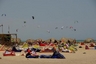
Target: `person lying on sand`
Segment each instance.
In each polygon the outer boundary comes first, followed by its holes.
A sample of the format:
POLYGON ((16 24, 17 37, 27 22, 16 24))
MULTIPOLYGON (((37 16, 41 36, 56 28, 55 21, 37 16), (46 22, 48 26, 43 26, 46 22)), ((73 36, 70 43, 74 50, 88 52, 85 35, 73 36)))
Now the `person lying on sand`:
POLYGON ((36 58, 40 56, 38 55, 37 54, 34 50, 35 49, 31 50, 28 50, 26 54, 26 58, 36 58))

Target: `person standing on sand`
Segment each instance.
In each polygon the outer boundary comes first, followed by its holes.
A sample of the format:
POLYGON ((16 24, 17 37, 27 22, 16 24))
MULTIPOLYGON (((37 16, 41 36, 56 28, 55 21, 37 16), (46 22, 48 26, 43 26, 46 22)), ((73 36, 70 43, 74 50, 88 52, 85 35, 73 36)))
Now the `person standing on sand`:
POLYGON ((51 57, 52 58, 60 58, 65 59, 65 58, 59 51, 57 47, 57 45, 56 43, 53 47, 53 53, 51 57))

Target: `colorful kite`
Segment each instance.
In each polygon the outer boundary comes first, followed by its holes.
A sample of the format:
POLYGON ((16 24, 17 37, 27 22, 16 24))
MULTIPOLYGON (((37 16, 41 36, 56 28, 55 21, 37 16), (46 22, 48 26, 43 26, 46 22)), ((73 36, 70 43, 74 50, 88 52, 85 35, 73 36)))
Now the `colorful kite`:
POLYGON ((34 19, 34 16, 32 16, 32 19, 34 19))

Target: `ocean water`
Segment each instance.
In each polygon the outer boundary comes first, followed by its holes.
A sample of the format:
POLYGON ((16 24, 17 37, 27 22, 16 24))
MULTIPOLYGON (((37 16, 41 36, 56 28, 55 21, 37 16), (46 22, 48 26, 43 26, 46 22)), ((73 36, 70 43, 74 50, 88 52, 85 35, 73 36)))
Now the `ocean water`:
MULTIPOLYGON (((84 40, 76 40, 76 42, 84 42, 84 40)), ((22 40, 22 42, 27 42, 24 40, 22 40)))
MULTIPOLYGON (((84 40, 76 40, 76 42, 84 42, 84 40)), ((22 42, 26 42, 24 39, 22 42)), ((94 40, 95 41, 96 43, 96 40, 94 40)))
MULTIPOLYGON (((84 40, 76 40, 76 42, 84 42, 84 40)), ((96 43, 96 40, 94 40, 95 41, 96 43)))
POLYGON ((84 42, 84 40, 76 40, 76 42, 84 42))

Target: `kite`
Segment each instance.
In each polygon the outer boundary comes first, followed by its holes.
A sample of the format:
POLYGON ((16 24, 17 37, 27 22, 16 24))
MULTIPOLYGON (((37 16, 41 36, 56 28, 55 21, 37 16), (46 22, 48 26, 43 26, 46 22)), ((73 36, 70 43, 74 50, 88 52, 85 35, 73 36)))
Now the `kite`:
POLYGON ((68 28, 68 26, 65 27, 68 28))
POLYGON ((78 23, 78 21, 74 21, 74 23, 78 23))
POLYGON ((76 31, 76 29, 73 30, 76 31))
POLYGON ((38 25, 37 28, 40 28, 40 25, 38 25))
POLYGON ((32 16, 32 19, 34 19, 34 16, 32 16))
POLYGON ((26 23, 26 21, 23 22, 26 23))
POLYGON ((70 26, 70 30, 71 29, 74 27, 70 26))
POLYGON ((4 25, 2 24, 1 24, 0 27, 4 25))
POLYGON ((8 33, 10 33, 9 30, 8 33))
POLYGON ((47 30, 48 33, 51 33, 49 32, 51 31, 47 30))
MULTIPOLYGON (((26 22, 27 21, 24 21, 24 25, 26 22)), ((24 26, 26 26, 25 24, 24 26)))
POLYGON ((63 29, 65 27, 63 26, 60 28, 63 29))
POLYGON ((57 27, 54 29, 58 29, 58 27, 57 27))
POLYGON ((1 16, 6 16, 6 14, 2 14, 1 16))
POLYGON ((16 29, 16 32, 18 32, 18 29, 16 29))

